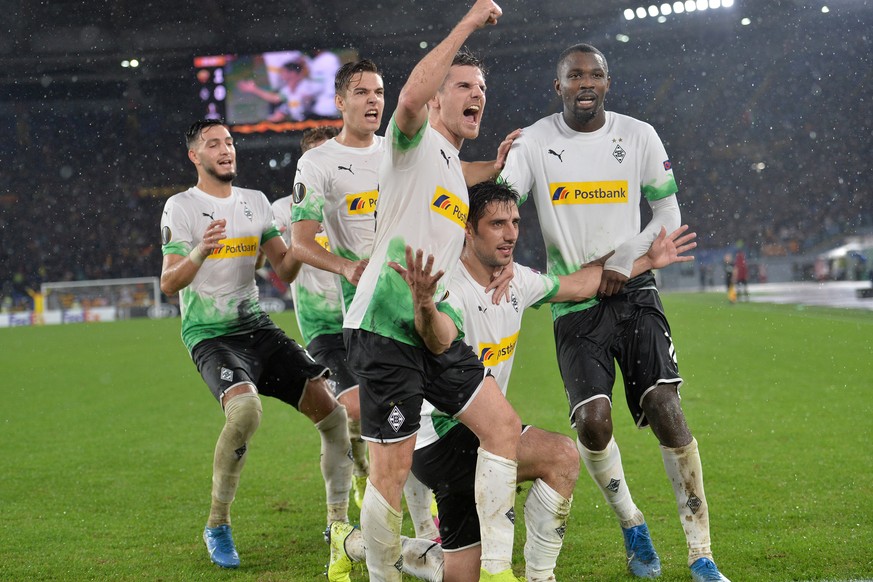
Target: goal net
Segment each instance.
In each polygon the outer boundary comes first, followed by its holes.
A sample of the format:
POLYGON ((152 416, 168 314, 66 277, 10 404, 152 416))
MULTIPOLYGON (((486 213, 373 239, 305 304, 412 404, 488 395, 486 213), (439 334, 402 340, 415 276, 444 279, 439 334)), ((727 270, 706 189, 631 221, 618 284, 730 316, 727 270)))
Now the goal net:
POLYGON ((159 277, 149 277, 97 280, 57 282, 46 282, 41 285, 44 314, 47 323, 59 316, 62 322, 70 317, 80 317, 84 320, 89 320, 88 314, 100 315, 95 318, 102 320, 166 316, 162 304, 159 277))

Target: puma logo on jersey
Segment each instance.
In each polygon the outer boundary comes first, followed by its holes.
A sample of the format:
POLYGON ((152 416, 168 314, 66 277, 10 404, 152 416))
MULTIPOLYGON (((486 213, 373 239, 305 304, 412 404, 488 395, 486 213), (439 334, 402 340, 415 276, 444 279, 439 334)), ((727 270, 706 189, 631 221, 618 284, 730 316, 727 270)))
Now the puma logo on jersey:
POLYGON ((551 149, 548 149, 548 154, 552 155, 558 158, 560 160, 559 161, 563 162, 562 158, 562 154, 563 154, 565 150, 563 150, 559 153, 558 153, 551 149))
POLYGON ((352 164, 348 164, 350 165, 347 167, 340 165, 336 166, 338 170, 345 170, 354 175, 354 173, 352 169, 352 164))
POLYGON ((444 150, 440 149, 440 152, 443 158, 446 162, 447 166, 448 167, 450 163, 450 157, 445 154, 444 150))
POLYGON ((202 216, 212 219, 210 220, 214 220, 214 211, 211 213, 202 212, 202 216))

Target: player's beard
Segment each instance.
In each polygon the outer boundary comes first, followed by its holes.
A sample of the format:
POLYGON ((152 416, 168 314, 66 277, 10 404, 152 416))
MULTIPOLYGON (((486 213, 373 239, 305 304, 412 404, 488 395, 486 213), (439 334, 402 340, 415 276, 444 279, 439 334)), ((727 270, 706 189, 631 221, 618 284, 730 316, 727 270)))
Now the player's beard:
POLYGON ((211 167, 207 167, 206 170, 207 173, 221 182, 230 183, 236 178, 237 174, 234 166, 234 169, 224 173, 219 173, 216 169, 211 167))
POLYGON ((602 109, 602 105, 598 104, 597 106, 589 110, 583 110, 575 107, 572 112, 575 120, 580 126, 585 126, 595 118, 602 109))

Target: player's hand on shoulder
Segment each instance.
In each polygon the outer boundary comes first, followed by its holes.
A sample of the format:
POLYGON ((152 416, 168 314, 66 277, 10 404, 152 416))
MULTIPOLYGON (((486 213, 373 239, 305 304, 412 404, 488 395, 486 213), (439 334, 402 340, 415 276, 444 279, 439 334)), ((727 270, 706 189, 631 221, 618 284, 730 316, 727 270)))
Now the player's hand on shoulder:
POLYGON ((505 166, 507 157, 513 143, 521 134, 522 130, 519 128, 509 133, 498 146, 497 155, 495 166, 496 174, 499 174, 505 166))

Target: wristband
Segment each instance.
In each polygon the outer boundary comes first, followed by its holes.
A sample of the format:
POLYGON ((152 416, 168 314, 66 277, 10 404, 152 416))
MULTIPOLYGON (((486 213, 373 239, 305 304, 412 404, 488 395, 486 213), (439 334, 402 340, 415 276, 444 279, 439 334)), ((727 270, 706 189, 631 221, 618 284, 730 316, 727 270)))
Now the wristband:
POLYGON ((191 261, 193 263, 199 267, 204 263, 206 257, 199 249, 199 244, 189 253, 188 257, 191 261))

